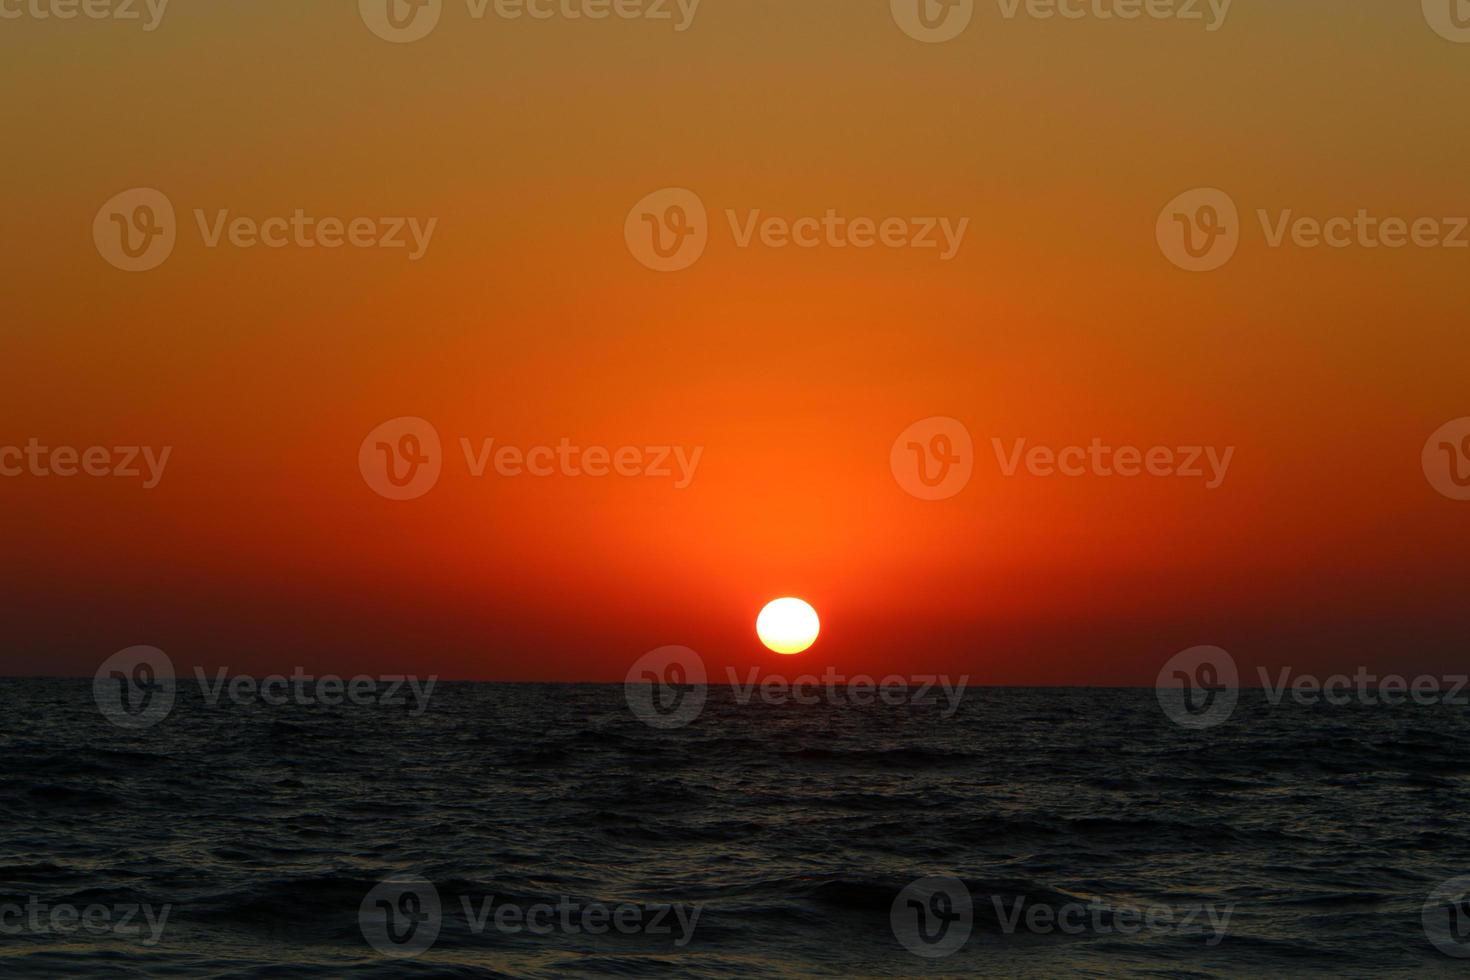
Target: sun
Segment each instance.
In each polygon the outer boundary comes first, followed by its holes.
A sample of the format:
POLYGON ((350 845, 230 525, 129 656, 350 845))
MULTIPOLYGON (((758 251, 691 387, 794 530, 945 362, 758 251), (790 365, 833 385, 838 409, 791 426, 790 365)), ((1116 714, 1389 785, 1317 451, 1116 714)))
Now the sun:
POLYGON ((773 652, 787 655, 800 653, 812 646, 818 636, 820 624, 816 611, 810 604, 798 598, 787 597, 773 600, 762 609, 756 621, 756 631, 762 643, 773 652))

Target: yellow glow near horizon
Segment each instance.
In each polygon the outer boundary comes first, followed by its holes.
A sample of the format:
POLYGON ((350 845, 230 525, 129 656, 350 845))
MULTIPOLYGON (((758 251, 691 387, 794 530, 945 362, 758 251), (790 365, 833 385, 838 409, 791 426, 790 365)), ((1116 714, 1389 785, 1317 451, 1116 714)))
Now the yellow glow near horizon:
POLYGON ((813 607, 802 599, 787 597, 774 600, 766 605, 757 618, 756 629, 761 642, 772 651, 788 655, 799 653, 807 649, 816 641, 820 628, 819 618, 813 607))

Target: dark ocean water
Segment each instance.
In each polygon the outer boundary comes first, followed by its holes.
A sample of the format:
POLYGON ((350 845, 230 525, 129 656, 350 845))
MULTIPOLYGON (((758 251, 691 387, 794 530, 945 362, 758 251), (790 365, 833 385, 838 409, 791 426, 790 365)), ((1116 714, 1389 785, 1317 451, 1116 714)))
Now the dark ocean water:
POLYGON ((620 686, 439 684, 421 716, 401 707, 207 704, 194 684, 182 684, 170 715, 146 731, 122 731, 99 713, 90 680, 0 680, 0 913, 0 975, 24 977, 926 976, 1462 976, 1470 966, 1431 945, 1420 912, 1440 883, 1470 873, 1470 714, 1464 707, 1271 706, 1248 690, 1228 725, 1193 733, 1168 723, 1152 691, 972 689, 948 719, 942 705, 741 705, 721 686, 691 726, 662 732, 636 720, 620 686), (954 898, 907 886, 929 876, 959 879, 972 907, 972 932, 950 955, 932 958, 906 950, 895 922, 950 914, 954 898), (622 912, 627 930, 514 932, 467 917, 465 904, 527 913, 537 905, 622 912), (146 915, 138 934, 69 929, 16 920, 15 905, 42 908, 169 910, 153 944, 146 915), (438 902, 437 937, 412 960, 381 955, 367 937, 430 929, 426 901, 438 902), (1018 908, 1083 909, 1086 926, 1066 933, 1011 918, 1018 908), (1175 925, 1124 930, 1158 909, 1173 910, 1175 925), (696 917, 687 933, 667 906, 696 917))

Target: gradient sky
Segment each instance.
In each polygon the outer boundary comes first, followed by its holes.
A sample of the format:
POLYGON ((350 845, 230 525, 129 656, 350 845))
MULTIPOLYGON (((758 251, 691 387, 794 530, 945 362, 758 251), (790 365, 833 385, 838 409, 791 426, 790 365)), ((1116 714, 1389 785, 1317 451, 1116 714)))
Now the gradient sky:
POLYGON ((184 665, 520 680, 618 680, 644 650, 685 643, 719 664, 879 673, 966 673, 979 683, 1147 684, 1175 650, 1216 643, 1242 662, 1311 669, 1464 670, 1470 505, 1436 494, 1419 466, 1428 434, 1470 411, 1470 250, 1268 249, 1254 210, 1417 217, 1470 214, 1463 113, 1470 49, 1434 35, 1415 4, 1237 3, 1220 31, 1175 22, 1009 21, 983 2, 968 33, 946 44, 922 45, 897 30, 884 0, 705 0, 687 33, 663 23, 472 20, 451 0, 433 35, 397 46, 371 35, 350 3, 176 4, 155 33, 117 23, 0 21, 7 187, 0 247, 0 444, 173 446, 158 489, 112 479, 0 479, 2 673, 88 674, 114 650, 152 643, 184 665), (948 264, 930 252, 736 249, 722 221, 725 207, 786 215, 969 217, 965 248, 948 264), (455 444, 460 436, 510 443, 703 446, 696 481, 468 478, 455 444), (317 216, 410 215, 440 219, 429 253, 204 248, 191 209, 270 217, 300 207, 317 216), (1002 477, 989 450, 992 437, 1037 443, 1236 446, 1227 481, 1211 492, 1192 480, 1002 477), (1160 208, 1198 186, 1226 188, 1246 216, 1245 241, 1225 268, 1202 276, 1175 269, 1153 241, 1160 208), (428 497, 399 504, 374 495, 357 470, 358 444, 379 423, 406 414, 431 420, 447 444, 446 474, 428 497), (643 195, 670 185, 696 190, 716 221, 708 253, 687 272, 649 272, 624 247, 624 217, 643 195), (138 185, 162 189, 180 211, 180 245, 150 273, 115 271, 92 246, 92 217, 111 195, 138 185), (904 493, 889 470, 889 446, 910 423, 933 415, 963 420, 978 446, 974 480, 952 500, 925 503, 904 493), (752 625, 765 600, 803 595, 824 617, 820 643, 793 662, 762 651, 752 625))

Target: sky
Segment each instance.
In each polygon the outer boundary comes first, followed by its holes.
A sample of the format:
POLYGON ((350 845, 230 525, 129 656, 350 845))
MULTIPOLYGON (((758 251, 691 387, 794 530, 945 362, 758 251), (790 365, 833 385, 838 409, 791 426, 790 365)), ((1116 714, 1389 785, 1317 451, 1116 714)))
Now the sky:
POLYGON ((1271 245, 1281 217, 1433 218, 1446 236, 1470 209, 1464 165, 1470 140, 1454 98, 1470 76, 1470 46, 1438 35, 1416 4, 1233 4, 1224 20, 1043 18, 981 1, 961 34, 936 44, 907 34, 885 0, 703 0, 691 19, 513 19, 448 0, 426 36, 399 44, 379 36, 353 3, 170 4, 154 29, 123 20, 0 18, 0 74, 8 176, 0 251, 0 447, 44 447, 169 449, 160 477, 0 475, 0 612, 7 624, 0 673, 88 675, 114 650, 150 643, 184 665, 240 671, 403 672, 482 680, 618 681, 645 650, 683 643, 720 665, 881 674, 950 673, 988 684, 1145 685, 1176 650, 1214 643, 1247 665, 1444 672, 1464 662, 1470 503, 1438 490, 1422 454, 1432 433, 1468 415, 1470 248, 1271 245), (1005 471, 1016 445, 1231 450, 1222 479, 1005 471), (519 449, 596 446, 693 461, 686 486, 675 476, 472 473, 487 439, 519 449), (1181 269, 1161 239, 1174 199, 1216 188, 1238 209, 1236 252, 1211 272, 1181 269), (971 441, 969 482, 942 500, 906 490, 899 435, 928 418, 954 419, 971 441), (381 425, 422 418, 440 441, 437 482, 414 499, 389 499, 372 470, 381 425), (965 228, 956 249, 855 245, 809 222, 816 247, 775 247, 783 233, 750 221, 825 217, 899 221, 894 235, 965 228), (136 187, 160 193, 174 211, 172 251, 154 269, 125 271, 106 234, 137 215, 136 187), (823 617, 818 645, 792 659, 761 649, 753 625, 763 603, 788 594, 808 599, 823 617), (705 249, 687 268, 660 272, 635 231, 671 219, 669 187, 692 194, 705 249), (305 247, 277 222, 282 247, 247 247, 251 225, 298 211, 406 247, 305 247))

